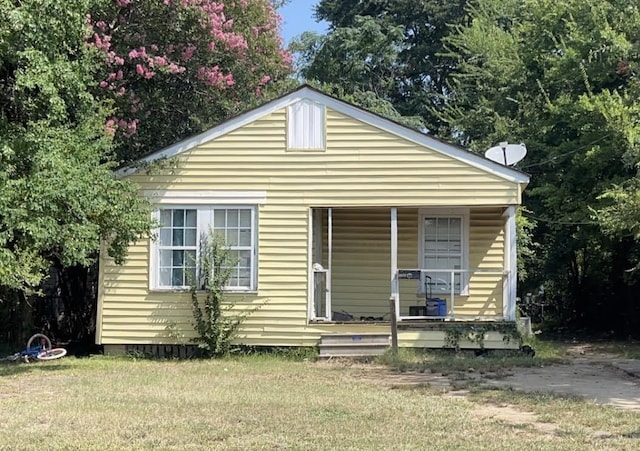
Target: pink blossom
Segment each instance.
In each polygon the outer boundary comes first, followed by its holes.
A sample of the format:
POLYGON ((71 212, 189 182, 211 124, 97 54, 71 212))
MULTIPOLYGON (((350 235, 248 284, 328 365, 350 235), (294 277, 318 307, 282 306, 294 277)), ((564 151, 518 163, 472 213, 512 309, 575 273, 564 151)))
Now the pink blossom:
POLYGON ((268 75, 265 75, 261 78, 260 83, 264 85, 264 84, 268 83, 271 79, 272 78, 268 75))
POLYGON ((119 97, 123 96, 125 94, 126 90, 124 87, 122 87, 117 91, 116 96, 119 97))
POLYGON ((136 71, 138 74, 139 75, 143 75, 145 73, 145 69, 144 68, 141 64, 137 64, 136 67, 136 71))
POLYGON ((189 44, 182 54, 182 59, 185 61, 187 61, 191 59, 196 49, 196 46, 189 44))
POLYGON ((114 118, 108 120, 105 124, 105 131, 108 136, 112 137, 115 135, 116 129, 116 122, 114 118))
POLYGON ((114 62, 115 64, 120 66, 124 65, 124 59, 122 57, 116 56, 114 58, 114 62))
POLYGON ((168 68, 170 73, 173 74, 183 73, 186 69, 185 67, 181 66, 178 65, 174 63, 170 63, 168 68))
POLYGON ((131 0, 116 0, 116 2, 119 6, 124 7, 128 6, 130 4, 131 0))
POLYGON ((102 30, 104 30, 106 27, 106 23, 103 21, 101 20, 96 23, 96 26, 102 30))
POLYGON ((116 74, 116 79, 118 80, 122 80, 123 76, 123 72, 122 70, 118 70, 116 74))
POLYGON ((139 55, 137 50, 135 49, 133 50, 131 50, 128 55, 130 59, 134 59, 138 57, 139 55))
POLYGON ((108 85, 107 81, 104 81, 104 80, 100 82, 99 86, 102 88, 106 88, 108 85))

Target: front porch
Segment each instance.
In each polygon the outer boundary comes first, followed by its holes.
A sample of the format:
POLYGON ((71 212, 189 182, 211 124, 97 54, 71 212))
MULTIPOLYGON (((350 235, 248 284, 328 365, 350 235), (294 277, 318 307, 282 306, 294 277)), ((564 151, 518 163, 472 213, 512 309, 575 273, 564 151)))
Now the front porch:
POLYGON ((419 347, 437 344, 441 348, 447 324, 461 322, 498 323, 515 321, 516 273, 515 232, 515 206, 498 207, 448 208, 407 207, 369 208, 312 208, 309 213, 312 229, 310 234, 309 323, 336 331, 361 331, 363 327, 389 330, 391 298, 395 304, 396 319, 402 332, 402 343, 419 347))

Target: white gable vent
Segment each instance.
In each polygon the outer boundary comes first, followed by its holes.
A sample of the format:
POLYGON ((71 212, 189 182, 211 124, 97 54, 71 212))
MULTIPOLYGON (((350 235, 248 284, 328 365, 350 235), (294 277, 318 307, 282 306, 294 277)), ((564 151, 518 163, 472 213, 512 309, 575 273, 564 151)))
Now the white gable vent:
POLYGON ((293 104, 288 107, 287 116, 288 134, 287 132, 287 145, 288 149, 297 150, 325 150, 325 109, 324 105, 308 100, 302 100, 293 104))

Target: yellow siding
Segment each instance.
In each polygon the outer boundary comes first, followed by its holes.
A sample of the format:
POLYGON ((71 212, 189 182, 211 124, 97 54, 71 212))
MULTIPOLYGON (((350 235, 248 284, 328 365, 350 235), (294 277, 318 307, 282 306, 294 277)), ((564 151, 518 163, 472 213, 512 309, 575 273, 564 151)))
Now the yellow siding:
MULTIPOLYGON (((390 277, 389 212, 388 206, 402 207, 399 214, 399 267, 417 267, 418 207, 471 207, 471 267, 502 268, 503 232, 500 206, 518 204, 519 185, 329 110, 327 114, 327 148, 324 152, 286 151, 285 110, 281 110, 180 155, 176 168, 151 175, 142 172, 129 176, 144 190, 185 190, 266 191, 268 200, 258 208, 259 250, 258 292, 229 296, 242 308, 261 308, 247 319, 241 341, 250 344, 275 345, 314 345, 319 335, 318 326, 307 324, 309 207, 334 207, 334 305, 348 300, 354 304, 353 311, 365 313, 364 304, 376 306, 365 311, 367 315, 381 316, 387 311, 390 277), (365 209, 341 211, 339 207, 369 207, 365 209), (347 274, 353 276, 354 284, 347 281, 347 274)), ((184 293, 149 292, 149 241, 132 245, 127 263, 116 267, 109 258, 102 259, 98 341, 105 344, 173 343, 193 336, 189 298, 184 293), (180 332, 169 334, 168 326, 180 332)), ((478 284, 467 299, 456 300, 456 312, 473 315, 500 313, 502 308, 501 283, 496 284, 495 278, 475 278, 478 284)), ((415 288, 407 288, 401 294, 406 299, 416 299, 415 288)))

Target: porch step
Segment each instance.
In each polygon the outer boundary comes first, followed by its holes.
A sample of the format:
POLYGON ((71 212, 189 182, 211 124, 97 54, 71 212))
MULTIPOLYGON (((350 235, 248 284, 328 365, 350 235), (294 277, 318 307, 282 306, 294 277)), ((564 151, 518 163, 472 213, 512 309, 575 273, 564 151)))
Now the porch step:
POLYGON ((371 333, 367 334, 333 334, 321 336, 319 347, 319 356, 322 358, 335 357, 356 357, 382 355, 389 347, 390 334, 380 334, 371 333))

